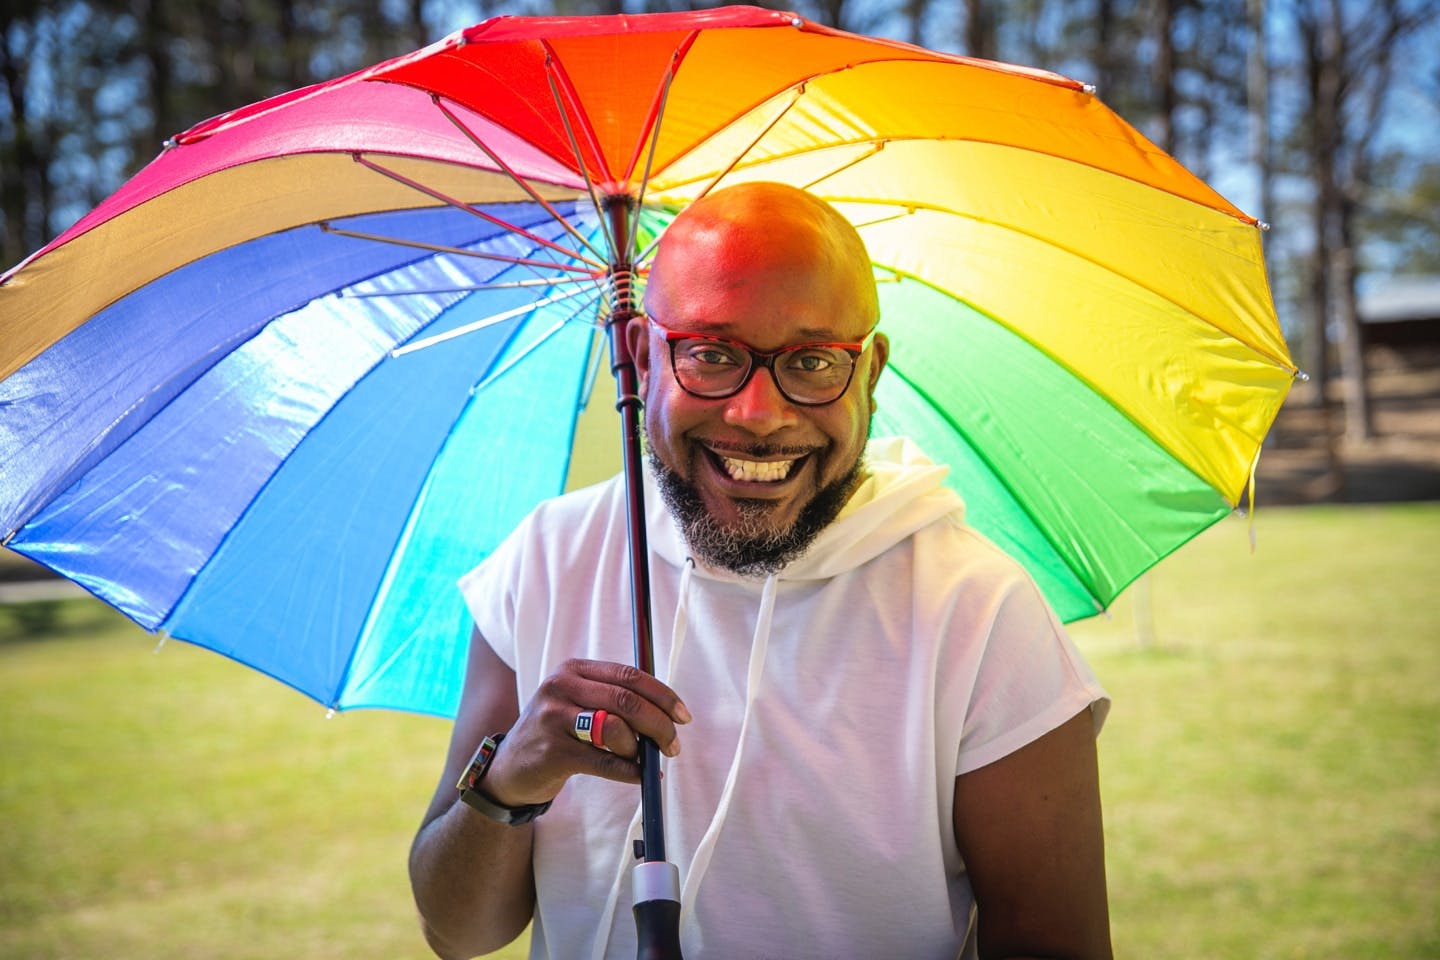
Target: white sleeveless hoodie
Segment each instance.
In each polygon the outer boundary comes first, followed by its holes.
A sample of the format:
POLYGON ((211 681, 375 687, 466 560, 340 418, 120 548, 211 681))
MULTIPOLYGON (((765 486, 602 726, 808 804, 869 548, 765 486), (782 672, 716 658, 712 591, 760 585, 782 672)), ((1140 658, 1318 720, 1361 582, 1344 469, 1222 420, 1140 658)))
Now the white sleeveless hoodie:
MULTIPOLYGON (((649 477, 646 489, 656 673, 680 694, 695 718, 680 731, 681 755, 664 763, 667 858, 681 869, 681 938, 686 960, 944 958, 973 955, 971 890, 955 844, 952 815, 954 777, 1008 755, 1091 705, 1098 732, 1109 701, 1022 568, 963 522, 963 502, 942 483, 945 473, 906 439, 874 440, 867 447, 868 478, 806 554, 772 577, 749 580, 696 563, 649 477)), ((623 484, 617 479, 542 504, 493 555, 459 582, 481 634, 516 675, 521 705, 567 656, 633 662, 623 484)), ((536 912, 531 957, 632 959, 636 953, 630 889, 633 841, 639 834, 639 796, 635 787, 577 776, 535 824, 536 912)))

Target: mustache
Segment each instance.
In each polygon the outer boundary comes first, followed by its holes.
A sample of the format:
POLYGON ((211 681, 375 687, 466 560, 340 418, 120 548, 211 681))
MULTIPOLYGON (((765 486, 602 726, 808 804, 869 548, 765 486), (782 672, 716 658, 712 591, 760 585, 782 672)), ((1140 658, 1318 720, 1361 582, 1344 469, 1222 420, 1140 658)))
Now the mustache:
POLYGON ((818 448, 811 446, 803 446, 757 443, 751 444, 727 442, 705 441, 702 446, 714 453, 725 455, 740 455, 758 459, 769 458, 798 458, 815 452, 818 448))

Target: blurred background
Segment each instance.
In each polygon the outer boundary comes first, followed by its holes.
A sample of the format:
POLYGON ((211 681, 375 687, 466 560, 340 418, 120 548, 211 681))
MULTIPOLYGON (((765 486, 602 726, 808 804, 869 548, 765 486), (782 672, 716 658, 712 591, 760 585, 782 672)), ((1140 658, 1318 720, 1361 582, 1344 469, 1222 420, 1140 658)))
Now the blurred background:
MULTIPOLYGON (((811 0, 780 5, 822 23, 959 53, 1043 67, 1094 84, 1103 100, 1232 201, 1269 224, 1267 254, 1277 307, 1297 362, 1310 381, 1298 385, 1261 467, 1259 500, 1284 503, 1440 496, 1440 428, 1435 421, 1440 350, 1440 5, 1433 0, 811 0)), ((79 218, 161 150, 164 139, 227 110, 410 51, 480 19, 496 15, 642 12, 718 5, 664 0, 5 0, 0 21, 0 266, 12 266, 79 218)))
MULTIPOLYGON (((1255 515, 1224 521, 1138 582, 1107 616, 1073 628, 1117 704, 1101 743, 1117 954, 1123 957, 1440 957, 1440 602, 1440 194, 1440 4, 1427 0, 816 0, 782 6, 822 23, 953 52, 1041 66, 1096 85, 1101 99, 1241 207, 1269 223, 1267 258, 1278 311, 1297 363, 1306 374, 1283 408, 1259 462, 1255 515)), ((150 657, 156 639, 15 555, 0 550, 0 958, 424 957, 405 883, 404 852, 439 771, 449 725, 430 718, 363 712, 332 719, 305 698, 214 655, 174 643, 150 657)), ((15 264, 79 218, 160 151, 166 138, 226 110, 401 54, 490 15, 635 12, 708 6, 674 0, 486 2, 470 0, 3 0, 0 24, 0 268, 15 264)))

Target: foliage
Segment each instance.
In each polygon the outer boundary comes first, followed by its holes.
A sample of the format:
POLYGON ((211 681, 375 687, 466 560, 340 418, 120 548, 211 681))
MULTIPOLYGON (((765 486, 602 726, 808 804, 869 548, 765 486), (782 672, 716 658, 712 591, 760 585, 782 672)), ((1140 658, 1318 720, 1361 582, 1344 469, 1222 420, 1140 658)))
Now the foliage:
MULTIPOLYGON (((1103 618, 1072 628, 1115 703, 1100 742, 1114 934, 1118 956, 1172 958, 1327 957, 1408 958, 1440 955, 1440 698, 1440 609, 1432 599, 1440 505, 1260 511, 1257 553, 1249 553, 1246 520, 1226 520, 1169 559, 1103 618)), ((325 720, 323 710, 288 689, 219 657, 175 641, 152 657, 153 640, 94 601, 73 601, 50 640, 0 642, 0 923, 0 956, 145 958, 422 958, 428 956, 414 924, 404 867, 409 838, 429 798, 448 734, 447 724, 428 718, 365 711, 325 720)))
MULTIPOLYGON (((502 13, 606 13, 706 6, 694 0, 514 0, 507 2, 416 0, 224 0, 218 4, 105 0, 29 0, 7 4, 0 16, 0 77, 7 95, 0 103, 0 201, 6 263, 16 262, 84 213, 157 152, 164 139, 214 114, 418 47, 480 15, 502 13)), ((1276 83, 1277 133, 1298 145, 1310 128, 1297 31, 1328 16, 1343 18, 1343 31, 1356 36, 1345 52, 1357 66, 1346 124, 1394 130, 1406 122, 1372 87, 1390 82, 1357 69, 1381 56, 1401 62, 1434 45, 1434 7, 1419 0, 1385 0, 1403 28, 1386 35, 1355 0, 1184 0, 971 0, 953 5, 921 0, 799 0, 770 3, 845 29, 884 34, 955 52, 984 52, 1065 72, 1096 82, 1106 101, 1199 174, 1221 173, 1221 188, 1253 194, 1253 184, 1229 170, 1255 171, 1249 143, 1247 58, 1255 47, 1253 16, 1263 10, 1271 38, 1262 48, 1276 83)), ((1411 88, 1403 102, 1431 112, 1430 133, 1384 138, 1383 147, 1408 162, 1434 152, 1434 79, 1410 70, 1394 83, 1411 88)), ((1433 236, 1433 229, 1376 231, 1370 236, 1401 251, 1370 262, 1410 261, 1409 248, 1433 236)), ((1290 215, 1285 252, 1297 256, 1308 247, 1303 215, 1290 215)), ((1308 178, 1310 161, 1297 154, 1275 160, 1308 178)), ((1390 184, 1389 206, 1406 205, 1393 188, 1428 183, 1423 177, 1390 184)))

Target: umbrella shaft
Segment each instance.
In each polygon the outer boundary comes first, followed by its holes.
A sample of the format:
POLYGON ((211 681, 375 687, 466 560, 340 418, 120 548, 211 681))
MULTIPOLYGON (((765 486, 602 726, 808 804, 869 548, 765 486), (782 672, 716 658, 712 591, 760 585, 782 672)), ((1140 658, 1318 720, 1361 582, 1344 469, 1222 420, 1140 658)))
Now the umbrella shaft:
MULTIPOLYGON (((630 321, 636 315, 631 259, 631 203, 626 196, 607 196, 604 211, 609 221, 611 243, 610 279, 613 298, 607 328, 611 352, 611 365, 617 388, 617 409, 620 413, 628 516, 628 539, 632 592, 632 614, 635 666, 654 675, 649 572, 643 484, 643 466, 640 435, 640 414, 643 404, 639 394, 638 375, 626 336, 630 321)), ((637 852, 647 862, 665 861, 665 847, 660 772, 660 752, 652 740, 641 738, 642 850, 637 852)))
MULTIPOLYGON (((621 418, 628 519, 629 549, 632 595, 632 616, 635 666, 653 675, 654 667, 648 559, 639 422, 641 403, 638 393, 638 377, 625 338, 629 317, 612 315, 608 331, 617 390, 617 407, 621 418)), ((647 738, 641 738, 641 772, 643 857, 647 862, 664 861, 665 847, 659 774, 660 754, 657 745, 647 738)))

